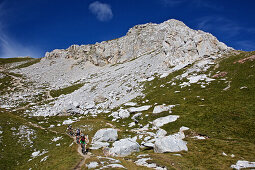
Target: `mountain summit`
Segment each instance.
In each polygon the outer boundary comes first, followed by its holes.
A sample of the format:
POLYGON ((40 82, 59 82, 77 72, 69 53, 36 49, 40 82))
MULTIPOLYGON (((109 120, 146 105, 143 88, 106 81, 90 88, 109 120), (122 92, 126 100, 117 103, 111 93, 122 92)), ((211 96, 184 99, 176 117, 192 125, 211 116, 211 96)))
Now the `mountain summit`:
POLYGON ((154 24, 150 23, 141 25, 137 25, 130 29, 125 36, 117 39, 106 41, 92 45, 73 45, 65 50, 55 50, 51 52, 47 52, 45 56, 49 59, 58 57, 63 58, 70 58, 83 60, 84 62, 88 61, 96 65, 101 66, 120 63, 134 59, 147 54, 156 55, 160 58, 164 58, 166 64, 170 66, 175 66, 182 63, 188 63, 193 62, 202 57, 217 55, 221 53, 224 53, 230 50, 225 44, 220 42, 211 34, 200 31, 193 30, 188 27, 182 22, 177 20, 172 19, 159 24, 154 24))

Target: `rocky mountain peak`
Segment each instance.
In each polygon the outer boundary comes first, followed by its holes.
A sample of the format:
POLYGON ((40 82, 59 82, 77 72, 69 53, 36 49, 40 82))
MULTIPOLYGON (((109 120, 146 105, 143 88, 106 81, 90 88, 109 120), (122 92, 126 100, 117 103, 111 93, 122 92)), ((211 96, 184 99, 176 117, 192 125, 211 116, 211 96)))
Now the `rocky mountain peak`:
POLYGON ((79 59, 84 62, 90 62, 97 66, 103 66, 109 64, 123 63, 147 54, 155 54, 165 56, 166 60, 165 62, 170 66, 174 66, 180 63, 192 62, 196 60, 200 57, 209 56, 215 54, 223 53, 232 49, 220 42, 211 34, 200 31, 193 30, 188 27, 182 22, 174 19, 171 19, 160 24, 154 24, 152 23, 137 25, 130 29, 125 36, 117 39, 106 41, 92 45, 73 45, 64 50, 55 50, 46 53, 46 59, 57 58, 68 58, 79 59))

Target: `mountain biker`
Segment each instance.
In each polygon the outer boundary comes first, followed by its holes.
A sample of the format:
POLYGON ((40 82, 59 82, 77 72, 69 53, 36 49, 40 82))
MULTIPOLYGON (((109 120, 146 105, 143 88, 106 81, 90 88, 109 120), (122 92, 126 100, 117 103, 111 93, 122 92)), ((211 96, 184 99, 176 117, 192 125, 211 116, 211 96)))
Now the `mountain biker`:
POLYGON ((76 141, 78 145, 79 143, 80 132, 81 132, 79 128, 76 129, 76 135, 75 133, 76 137, 76 141))
POLYGON ((73 134, 73 132, 72 125, 68 125, 67 129, 68 133, 68 134, 72 136, 73 134))
POLYGON ((82 150, 83 155, 84 154, 86 150, 85 147, 86 149, 86 142, 84 134, 81 134, 80 142, 82 150))

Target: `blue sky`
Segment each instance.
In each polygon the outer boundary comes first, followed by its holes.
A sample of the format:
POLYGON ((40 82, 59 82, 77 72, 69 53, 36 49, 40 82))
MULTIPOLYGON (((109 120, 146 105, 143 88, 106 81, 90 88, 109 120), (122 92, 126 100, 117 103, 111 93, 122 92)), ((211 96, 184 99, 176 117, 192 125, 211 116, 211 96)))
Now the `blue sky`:
POLYGON ((219 40, 236 49, 244 50, 248 51, 255 50, 255 1, 253 0, 97 0, 6 0, 0 0, 0 57, 11 57, 22 56, 43 57, 45 52, 68 47, 73 44, 92 44, 106 40, 114 39, 125 35, 128 29, 138 24, 142 24, 150 22, 155 23, 160 23, 169 19, 177 19, 182 21, 188 26, 193 29, 200 29, 204 31, 209 32, 216 36, 219 40))

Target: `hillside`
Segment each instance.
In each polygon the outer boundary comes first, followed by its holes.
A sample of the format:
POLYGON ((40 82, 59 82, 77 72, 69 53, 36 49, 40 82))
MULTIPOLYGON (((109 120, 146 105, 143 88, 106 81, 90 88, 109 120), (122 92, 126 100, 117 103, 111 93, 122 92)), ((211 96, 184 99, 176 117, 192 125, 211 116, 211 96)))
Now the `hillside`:
POLYGON ((247 161, 254 162, 255 142, 255 133, 254 129, 255 121, 255 81, 254 76, 255 52, 245 52, 237 51, 220 42, 211 34, 190 29, 180 21, 170 20, 160 24, 147 24, 136 26, 128 31, 126 36, 113 40, 92 45, 72 46, 65 50, 54 50, 41 59, 23 58, 0 60, 0 145, 1 150, 0 169, 86 169, 90 167, 112 169, 116 168, 139 169, 227 169, 254 166, 252 163, 239 161, 247 161), (73 128, 80 128, 90 139, 89 153, 85 156, 81 156, 77 151, 77 146, 65 132, 68 124, 72 124, 73 128), (104 128, 113 128, 112 132, 107 132, 106 139, 102 139, 97 131, 104 128))

